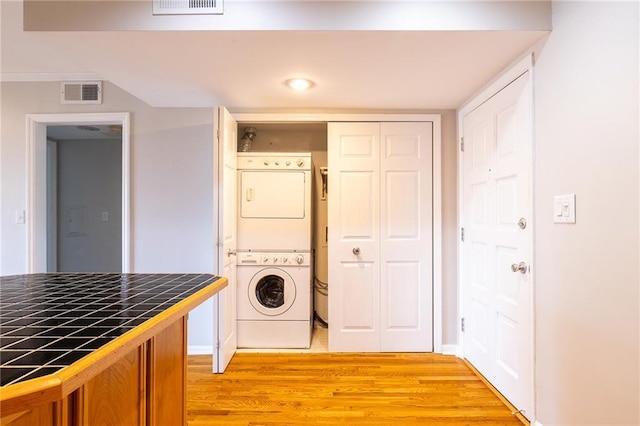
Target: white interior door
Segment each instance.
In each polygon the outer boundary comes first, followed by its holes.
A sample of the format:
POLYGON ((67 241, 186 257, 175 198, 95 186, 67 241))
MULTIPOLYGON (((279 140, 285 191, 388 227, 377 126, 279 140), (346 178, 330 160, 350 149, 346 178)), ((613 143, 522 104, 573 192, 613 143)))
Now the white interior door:
POLYGON ((432 163, 433 129, 431 122, 397 123, 328 123, 329 213, 329 281, 331 285, 329 296, 329 350, 334 351, 433 351, 432 288, 432 163))
POLYGON ((237 240, 236 236, 237 182, 237 123, 227 110, 223 108, 217 108, 214 112, 214 132, 216 143, 214 162, 217 166, 215 188, 217 192, 218 207, 217 214, 217 239, 218 243, 217 262, 218 268, 216 273, 227 278, 229 283, 227 287, 214 296, 214 328, 216 335, 214 341, 216 348, 213 365, 214 372, 223 373, 237 349, 236 318, 236 250, 237 240))
POLYGON ((329 351, 369 351, 376 352, 380 350, 380 278, 379 179, 380 157, 379 139, 380 123, 328 123, 328 168, 330 173, 328 193, 330 197, 328 213, 329 235, 328 247, 329 281, 331 285, 328 308, 330 321, 329 334, 329 351))
POLYGON ((384 352, 395 351, 433 351, 432 326, 432 169, 433 127, 431 122, 398 123, 381 123, 380 188, 380 256, 381 304, 380 308, 381 328, 380 350, 384 352))
POLYGON ((530 74, 526 72, 463 118, 463 133, 464 141, 462 185, 463 197, 462 224, 464 231, 462 275, 464 322, 464 355, 516 408, 524 410, 525 415, 533 412, 532 371, 531 277, 529 267, 531 260, 532 212, 531 189, 532 163, 532 104, 530 74))

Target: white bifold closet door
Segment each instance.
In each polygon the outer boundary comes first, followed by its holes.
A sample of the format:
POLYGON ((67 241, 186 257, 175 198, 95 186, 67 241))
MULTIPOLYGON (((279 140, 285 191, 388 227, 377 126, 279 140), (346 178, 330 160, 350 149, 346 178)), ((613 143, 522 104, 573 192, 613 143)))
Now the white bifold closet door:
POLYGON ((390 352, 395 351, 429 351, 433 350, 432 337, 432 161, 433 127, 431 122, 387 122, 383 123, 328 123, 328 150, 329 186, 328 190, 329 256, 329 350, 336 351, 390 352))

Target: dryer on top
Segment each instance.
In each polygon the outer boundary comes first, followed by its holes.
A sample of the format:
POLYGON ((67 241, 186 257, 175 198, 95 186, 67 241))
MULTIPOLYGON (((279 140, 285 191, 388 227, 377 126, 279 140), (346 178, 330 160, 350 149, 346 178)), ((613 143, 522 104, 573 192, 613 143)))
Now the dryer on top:
POLYGON ((313 167, 310 153, 252 153, 238 153, 237 163, 238 173, 238 200, 237 247, 241 250, 309 250, 311 246, 312 206, 311 200, 312 176, 313 167))

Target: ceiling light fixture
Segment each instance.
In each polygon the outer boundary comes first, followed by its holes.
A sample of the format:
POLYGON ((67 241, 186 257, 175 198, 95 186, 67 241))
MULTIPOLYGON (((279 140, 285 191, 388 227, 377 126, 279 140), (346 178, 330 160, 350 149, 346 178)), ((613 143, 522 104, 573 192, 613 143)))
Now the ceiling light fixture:
POLYGON ((97 127, 89 125, 78 125, 80 126, 76 126, 76 127, 78 130, 89 131, 95 132, 101 130, 97 127))
POLYGON ((302 78, 293 78, 286 81, 285 84, 292 89, 300 91, 308 89, 314 86, 314 82, 308 79, 302 78))

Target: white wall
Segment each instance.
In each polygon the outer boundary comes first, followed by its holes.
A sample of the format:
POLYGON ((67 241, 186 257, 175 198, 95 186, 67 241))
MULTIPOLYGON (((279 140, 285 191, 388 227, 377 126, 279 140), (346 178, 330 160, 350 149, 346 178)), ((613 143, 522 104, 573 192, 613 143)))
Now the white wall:
MULTIPOLYGON (((15 210, 26 210, 26 113, 131 112, 131 226, 132 254, 131 269, 135 272, 213 272, 213 171, 212 167, 213 115, 211 109, 171 108, 153 108, 108 82, 103 83, 104 104, 100 105, 59 105, 59 82, 19 83, 2 82, 1 87, 2 100, 0 160, 0 228, 2 249, 0 263, 0 275, 25 273, 27 265, 26 248, 26 225, 15 224, 15 210)), ((213 322, 210 305, 193 314, 189 327, 190 344, 211 346, 213 322), (202 319, 199 325, 194 317, 202 319)))
POLYGON ((545 44, 537 49, 535 72, 535 179, 536 375, 537 418, 542 425, 640 425, 639 281, 639 119, 638 96, 639 14, 637 2, 553 2, 553 30, 545 44), (557 225, 552 222, 552 196, 567 193, 576 193, 577 224, 557 225))
POLYGON ((121 236, 122 216, 122 154, 122 144, 120 139, 114 140, 62 140, 57 142, 57 267, 54 271, 65 272, 122 272, 122 240, 121 236), (85 217, 79 232, 68 232, 69 218, 66 213, 81 206, 84 207, 85 217), (102 212, 109 214, 107 220, 103 220, 102 212))

